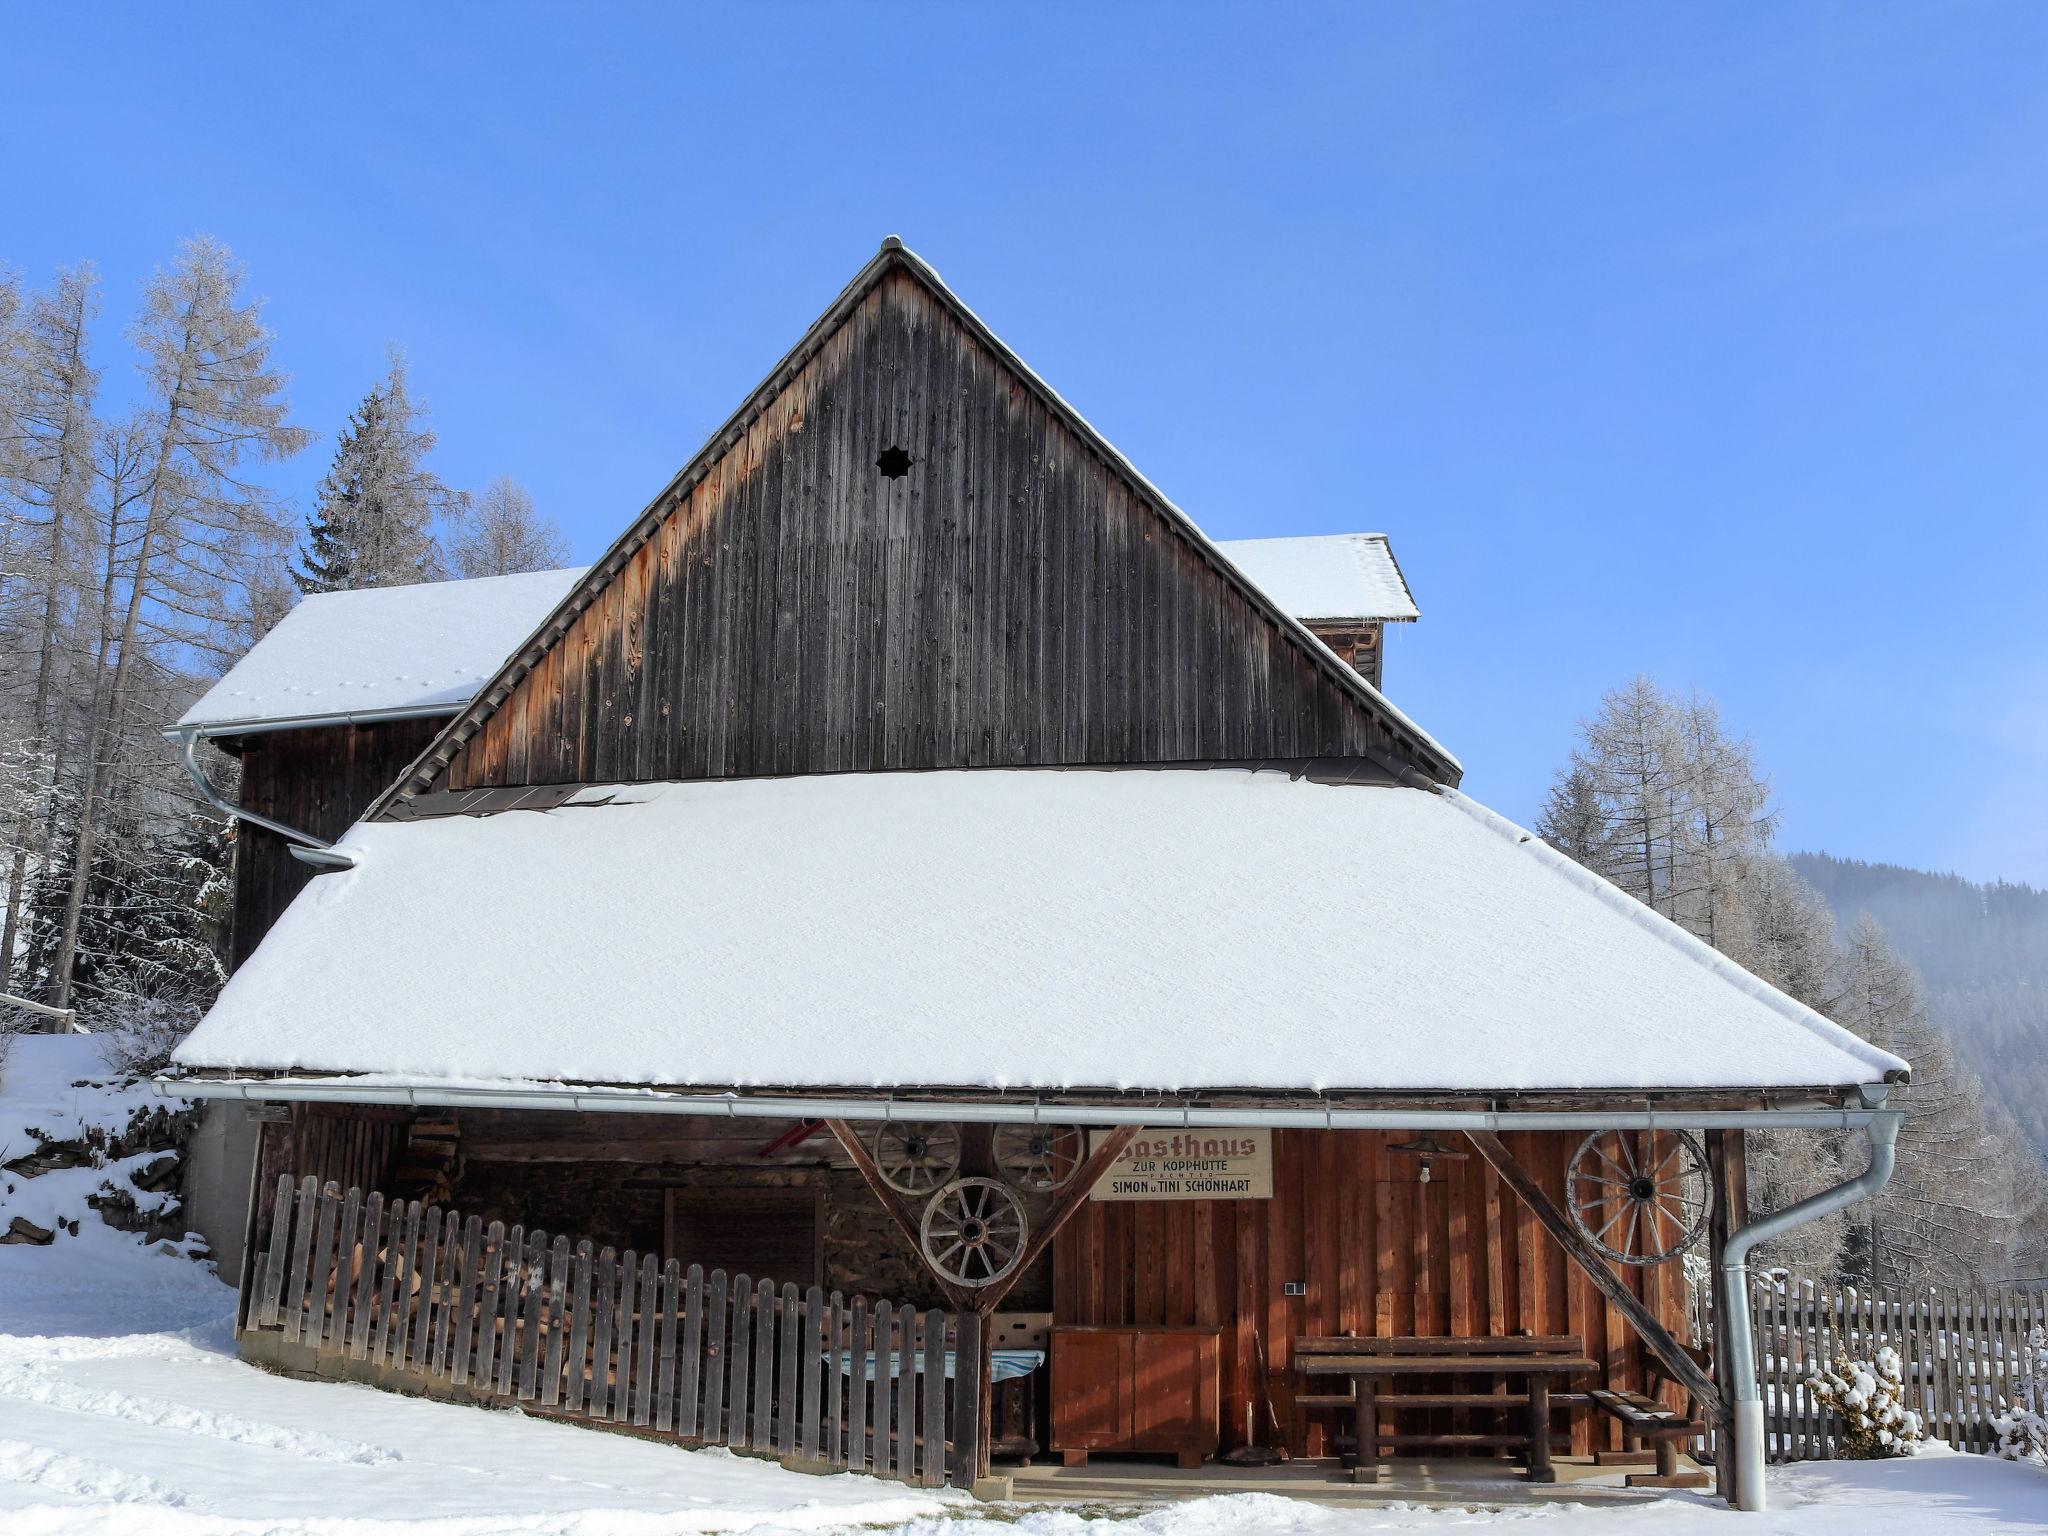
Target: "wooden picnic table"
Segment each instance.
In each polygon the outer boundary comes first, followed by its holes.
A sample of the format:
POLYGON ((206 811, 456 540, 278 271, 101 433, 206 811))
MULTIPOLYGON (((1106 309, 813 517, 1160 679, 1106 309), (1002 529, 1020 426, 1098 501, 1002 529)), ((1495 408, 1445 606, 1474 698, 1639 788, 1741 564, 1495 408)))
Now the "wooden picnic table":
POLYGON ((1599 1369, 1573 1336, 1381 1337, 1301 1337, 1294 1342, 1294 1369, 1309 1378, 1347 1377, 1353 1385, 1350 1399, 1306 1397, 1299 1400, 1313 1406, 1350 1406, 1355 1421, 1355 1450, 1346 1460, 1356 1481, 1377 1481, 1381 1476, 1380 1445, 1446 1448, 1488 1446, 1523 1448, 1529 1481, 1554 1482, 1549 1426, 1552 1379, 1599 1369), (1522 1431, 1481 1434, 1380 1435, 1377 1416, 1382 1407, 1433 1407, 1512 1408, 1525 1408, 1522 1431), (1416 1377, 1521 1377, 1526 1386, 1522 1392, 1404 1393, 1382 1391, 1381 1383, 1416 1377))

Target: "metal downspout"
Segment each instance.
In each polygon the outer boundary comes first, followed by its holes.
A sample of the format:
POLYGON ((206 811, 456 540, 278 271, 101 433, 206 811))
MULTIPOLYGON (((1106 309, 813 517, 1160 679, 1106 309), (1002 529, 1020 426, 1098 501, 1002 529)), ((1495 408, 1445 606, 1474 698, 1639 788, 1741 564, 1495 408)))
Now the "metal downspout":
POLYGON ((331 842, 248 809, 230 801, 210 779, 196 759, 196 751, 202 732, 193 730, 177 733, 181 761, 190 779, 208 804, 231 819, 246 821, 271 831, 294 845, 290 851, 304 862, 325 868, 351 868, 356 864, 352 855, 336 850, 331 842))
POLYGON ((1895 1110, 1879 1112, 1865 1126, 1872 1157, 1863 1175, 1770 1214, 1732 1234, 1720 1260, 1726 1304, 1723 1321, 1733 1402, 1733 1475, 1735 1507, 1741 1510, 1759 1513, 1766 1508, 1764 1407, 1757 1375, 1749 1301, 1747 1260, 1751 1250, 1758 1244, 1860 1200, 1882 1188, 1893 1172, 1897 1136, 1903 1113, 1895 1110))

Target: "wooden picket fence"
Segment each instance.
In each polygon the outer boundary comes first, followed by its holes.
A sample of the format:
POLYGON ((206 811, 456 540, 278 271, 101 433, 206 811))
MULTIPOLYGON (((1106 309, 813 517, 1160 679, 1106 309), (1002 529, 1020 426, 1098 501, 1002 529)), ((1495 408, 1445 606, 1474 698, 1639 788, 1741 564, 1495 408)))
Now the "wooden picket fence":
POLYGON ((286 1175, 279 1178, 268 1245, 254 1260, 243 1327, 403 1377, 402 1385, 441 1395, 514 1401, 528 1411, 773 1457, 802 1470, 862 1472, 920 1487, 970 1486, 979 1472, 981 1378, 984 1371, 980 1318, 798 1287, 615 1250, 427 1206, 286 1175))
POLYGON ((1830 1459, 1838 1449, 1841 1421, 1814 1400, 1805 1380, 1832 1359, 1867 1359, 1888 1345, 1902 1356, 1906 1405, 1920 1414, 1929 1435, 1963 1451, 1986 1452, 1996 1447, 1992 1416, 2014 1398, 2030 1329, 2048 1326, 2048 1292, 2015 1290, 1975 1293, 1936 1288, 1854 1287, 1780 1275, 1757 1276, 1751 1298, 1759 1380, 1765 1401, 1767 1444, 1774 1461, 1830 1459))

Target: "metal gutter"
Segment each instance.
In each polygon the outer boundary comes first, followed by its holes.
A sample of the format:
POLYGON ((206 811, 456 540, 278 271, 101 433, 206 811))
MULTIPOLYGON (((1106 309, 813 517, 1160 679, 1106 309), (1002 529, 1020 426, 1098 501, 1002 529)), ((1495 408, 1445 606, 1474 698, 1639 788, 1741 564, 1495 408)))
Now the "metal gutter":
POLYGON ((175 742, 189 735, 211 738, 249 735, 286 730, 383 723, 402 720, 453 717, 473 700, 466 699, 439 704, 399 706, 236 721, 193 722, 162 728, 159 733, 164 739, 175 742))
POLYGON ((304 856, 304 861, 326 868, 351 868, 357 862, 352 855, 338 851, 331 842, 248 809, 228 799, 210 779, 196 759, 196 750, 203 733, 198 729, 189 728, 181 731, 165 731, 164 735, 178 744, 182 765, 203 799, 212 807, 228 817, 264 827, 295 845, 291 850, 295 857, 304 856))
POLYGON ((1725 1355, 1733 1404, 1733 1492, 1736 1508, 1757 1513, 1766 1509, 1764 1416, 1749 1306, 1748 1257, 1755 1246, 1872 1195, 1887 1182, 1894 1168, 1897 1135, 1904 1116, 1902 1110, 1877 1111, 1863 1127, 1870 1144, 1870 1163, 1862 1175, 1770 1214, 1730 1235, 1720 1261, 1723 1282, 1725 1355))
POLYGON ((690 1094, 663 1091, 582 1087, 482 1088, 450 1084, 382 1085, 339 1079, 249 1078, 183 1078, 157 1076, 151 1084, 160 1095, 270 1102, 331 1102, 419 1107, 512 1109, 770 1119, 829 1118, 857 1121, 944 1121, 987 1124, 1057 1124, 1101 1127, 1335 1129, 1483 1131, 1582 1130, 1865 1129, 1894 1112, 1869 1107, 1793 1110, 1642 1109, 1638 1110, 1487 1110, 1215 1107, 1138 1103, 1116 1105, 907 1099, 840 1099, 790 1095, 690 1094))

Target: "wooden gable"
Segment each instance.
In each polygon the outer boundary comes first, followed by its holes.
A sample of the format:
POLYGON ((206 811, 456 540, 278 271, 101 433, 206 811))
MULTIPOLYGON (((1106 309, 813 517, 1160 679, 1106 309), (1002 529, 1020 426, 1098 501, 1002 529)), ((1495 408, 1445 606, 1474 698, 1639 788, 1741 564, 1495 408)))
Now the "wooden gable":
POLYGON ((381 809, 429 790, 977 766, 1088 765, 1378 755, 1455 784, 1457 763, 1243 578, 1189 523, 976 320, 921 262, 892 241, 511 662, 408 771, 381 809))

